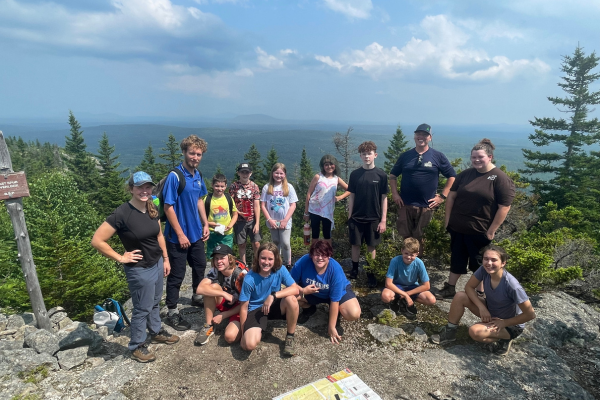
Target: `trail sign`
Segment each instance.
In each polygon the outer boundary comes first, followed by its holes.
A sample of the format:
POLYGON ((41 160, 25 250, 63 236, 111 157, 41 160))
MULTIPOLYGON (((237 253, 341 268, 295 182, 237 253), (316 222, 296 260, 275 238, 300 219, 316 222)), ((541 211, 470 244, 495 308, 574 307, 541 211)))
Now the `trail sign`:
POLYGON ((22 172, 10 173, 6 173, 0 176, 0 200, 5 200, 23 197, 29 197, 29 188, 26 179, 25 173, 21 171, 22 172))

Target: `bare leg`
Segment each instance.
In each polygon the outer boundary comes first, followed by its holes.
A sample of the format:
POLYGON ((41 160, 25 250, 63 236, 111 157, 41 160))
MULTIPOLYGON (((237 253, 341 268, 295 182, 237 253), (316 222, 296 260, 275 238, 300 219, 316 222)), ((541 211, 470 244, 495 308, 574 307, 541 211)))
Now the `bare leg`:
POLYGON ((246 263, 246 242, 242 243, 244 244, 238 244, 239 252, 239 258, 245 265, 246 263))
POLYGON ((479 310, 471 300, 470 300, 465 292, 457 292, 453 299, 450 307, 450 311, 448 317, 448 321, 453 324, 458 325, 463 315, 466 307, 474 314, 479 317, 479 310))
POLYGON ((461 275, 462 274, 458 274, 451 272, 450 271, 449 280, 448 278, 448 283, 453 286, 455 286, 457 282, 461 275))
POLYGON ((353 298, 345 302, 339 306, 339 311, 343 318, 348 321, 355 321, 359 319, 361 314, 361 309, 357 299, 353 298))
POLYGON ((227 342, 227 343, 231 344, 236 342, 240 339, 241 335, 240 322, 238 321, 233 321, 228 324, 225 331, 224 337, 227 342))
POLYGON ((280 305, 282 314, 286 315, 287 328, 287 332, 292 334, 295 333, 296 326, 299 313, 299 309, 298 302, 295 296, 288 296, 283 299, 280 305))
POLYGON ((240 344, 243 349, 247 351, 251 351, 255 349, 260 341, 262 336, 262 329, 259 327, 254 327, 245 331, 241 339, 240 344))
POLYGON ((352 256, 351 254, 352 260, 353 262, 357 262, 359 261, 360 253, 360 246, 354 245, 353 244, 351 250, 352 256))
POLYGON ((416 297, 416 302, 427 305, 432 305, 436 303, 436 299, 434 295, 429 291, 424 291, 426 292, 421 292, 417 298, 416 297))
POLYGON ((376 248, 371 246, 368 246, 367 248, 368 254, 369 252, 374 260, 376 256, 376 248))

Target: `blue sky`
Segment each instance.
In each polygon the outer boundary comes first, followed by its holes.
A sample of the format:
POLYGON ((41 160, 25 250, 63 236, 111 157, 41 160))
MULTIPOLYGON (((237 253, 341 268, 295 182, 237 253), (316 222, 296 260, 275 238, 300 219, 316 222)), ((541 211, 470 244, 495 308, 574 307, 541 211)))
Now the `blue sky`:
POLYGON ((151 0, 0 0, 0 117, 64 117, 70 108, 76 113, 112 113, 128 116, 198 117, 263 113, 278 118, 397 123, 402 121, 459 124, 507 123, 524 124, 535 116, 548 116, 560 114, 545 98, 562 94, 557 85, 562 55, 571 55, 578 43, 590 53, 599 42, 600 1, 519 0, 487 1, 401 0, 151 0))

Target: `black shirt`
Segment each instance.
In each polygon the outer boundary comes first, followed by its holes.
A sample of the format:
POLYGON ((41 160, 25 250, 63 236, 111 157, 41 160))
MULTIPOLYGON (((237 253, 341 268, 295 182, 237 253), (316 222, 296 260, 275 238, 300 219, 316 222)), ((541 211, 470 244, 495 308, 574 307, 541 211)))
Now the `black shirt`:
POLYGON ((115 229, 127 252, 140 249, 144 258, 136 263, 124 264, 129 267, 150 267, 156 264, 162 256, 162 250, 159 245, 157 237, 159 233, 158 217, 153 219, 146 213, 141 212, 128 202, 126 202, 117 208, 111 215, 107 217, 106 222, 115 229))
POLYGON ((387 195, 388 191, 388 178, 386 173, 377 167, 367 170, 361 167, 352 172, 349 179, 348 191, 354 194, 353 208, 351 218, 360 223, 375 222, 379 222, 382 218, 382 212, 381 207, 382 195, 387 195))

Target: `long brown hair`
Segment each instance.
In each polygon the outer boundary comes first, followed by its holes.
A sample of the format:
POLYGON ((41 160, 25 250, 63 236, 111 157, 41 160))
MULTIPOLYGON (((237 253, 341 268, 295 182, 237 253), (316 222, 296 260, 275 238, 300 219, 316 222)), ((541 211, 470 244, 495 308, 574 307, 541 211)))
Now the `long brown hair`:
POLYGON ((287 178, 287 171, 285 165, 282 163, 277 163, 273 165, 269 178, 268 194, 273 195, 273 189, 275 185, 274 179, 273 178, 273 174, 277 169, 281 169, 285 172, 285 176, 282 182, 282 189, 284 197, 287 197, 289 194, 289 190, 287 178))
POLYGON ((282 265, 282 261, 278 246, 271 242, 263 244, 259 247, 253 260, 252 267, 252 271, 256 273, 260 273, 261 267, 260 269, 260 264, 259 260, 261 252, 265 250, 271 251, 274 255, 274 264, 271 270, 272 272, 276 272, 280 269, 282 265))

